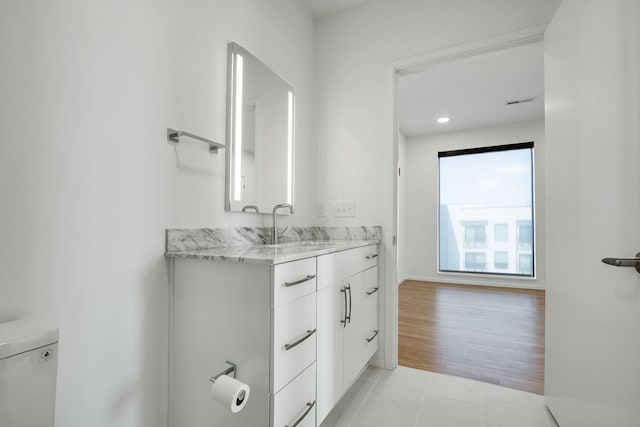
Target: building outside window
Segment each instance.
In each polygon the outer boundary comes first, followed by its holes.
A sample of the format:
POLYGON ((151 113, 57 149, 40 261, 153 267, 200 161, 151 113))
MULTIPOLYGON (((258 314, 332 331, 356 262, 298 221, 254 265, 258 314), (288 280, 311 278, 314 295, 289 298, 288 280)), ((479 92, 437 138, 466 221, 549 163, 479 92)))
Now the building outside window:
POLYGON ((439 272, 469 272, 533 277, 535 253, 534 234, 533 165, 533 142, 464 150, 439 152, 439 198, 438 251, 439 272))
POLYGON ((494 241, 497 242, 507 242, 508 240, 508 224, 495 224, 494 227, 494 241))
POLYGON ((482 271, 486 270, 486 256, 484 253, 476 252, 465 252, 465 269, 471 271, 482 271))
POLYGON ((486 225, 468 224, 464 226, 465 228, 465 247, 486 247, 487 242, 486 233, 486 225))
POLYGON ((518 244, 518 248, 523 248, 530 249, 533 244, 533 230, 532 225, 530 221, 526 221, 524 222, 519 222, 517 230, 518 238, 517 236, 518 244))
POLYGON ((532 271, 533 267, 532 260, 532 255, 530 254, 519 254, 518 263, 518 271, 523 274, 525 274, 531 271, 532 271))
POLYGON ((498 251, 494 253, 494 268, 497 270, 507 270, 509 266, 509 253, 505 251, 498 251))

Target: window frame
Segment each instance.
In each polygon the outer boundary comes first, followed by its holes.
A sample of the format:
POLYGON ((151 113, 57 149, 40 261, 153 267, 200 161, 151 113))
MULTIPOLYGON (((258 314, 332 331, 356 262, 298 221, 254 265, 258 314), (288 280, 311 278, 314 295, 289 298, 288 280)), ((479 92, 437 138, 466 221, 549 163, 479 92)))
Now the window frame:
MULTIPOLYGON (((437 259, 437 273, 454 274, 511 277, 518 279, 536 279, 537 270, 536 265, 536 222, 535 199, 535 148, 534 141, 471 148, 442 151, 437 152, 438 159, 437 182, 437 225, 436 223, 437 245, 436 251, 437 259), (519 150, 522 149, 531 149, 531 155, 531 254, 531 274, 520 273, 519 258, 520 250, 516 247, 516 271, 512 273, 477 271, 455 270, 441 269, 440 258, 440 248, 441 238, 440 234, 441 226, 441 207, 440 198, 441 186, 440 159, 442 158, 473 154, 493 153, 504 151, 519 150)), ((486 249, 490 249, 488 246, 483 248, 462 247, 462 252, 486 249)), ((519 227, 517 223, 514 231, 516 242, 516 246, 518 245, 518 233, 519 227)), ((488 242, 489 236, 485 229, 485 236, 488 242)), ((492 242, 494 236, 492 232, 492 242)), ((510 230, 508 226, 508 235, 510 230)))

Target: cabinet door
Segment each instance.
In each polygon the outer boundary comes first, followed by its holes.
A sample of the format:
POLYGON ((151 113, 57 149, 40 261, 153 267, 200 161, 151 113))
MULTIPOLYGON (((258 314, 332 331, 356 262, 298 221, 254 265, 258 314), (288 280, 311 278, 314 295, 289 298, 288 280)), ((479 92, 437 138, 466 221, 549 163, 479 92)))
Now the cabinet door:
POLYGON ((344 333, 344 385, 345 389, 352 384, 366 363, 364 359, 366 341, 363 332, 366 314, 364 309, 363 286, 363 273, 359 273, 344 280, 344 286, 348 294, 348 321, 344 333))
POLYGON ((363 283, 364 315, 363 313, 364 321, 362 327, 363 336, 366 342, 363 357, 366 363, 374 354, 377 350, 378 344, 378 334, 379 328, 378 324, 377 307, 379 290, 377 266, 364 271, 363 283))
POLYGON ((343 341, 344 324, 340 321, 345 319, 345 301, 346 295, 341 282, 320 290, 317 294, 317 425, 321 423, 342 396, 344 389, 343 377, 344 373, 343 356, 344 352, 343 341))

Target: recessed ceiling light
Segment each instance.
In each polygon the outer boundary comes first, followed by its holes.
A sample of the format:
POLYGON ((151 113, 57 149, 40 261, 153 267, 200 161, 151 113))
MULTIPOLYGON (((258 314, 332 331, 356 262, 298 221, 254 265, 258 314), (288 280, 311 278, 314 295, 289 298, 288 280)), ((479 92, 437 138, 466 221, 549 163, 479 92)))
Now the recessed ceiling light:
POLYGON ((437 123, 444 124, 444 123, 448 123, 450 120, 450 118, 448 117, 441 117, 437 119, 437 123))

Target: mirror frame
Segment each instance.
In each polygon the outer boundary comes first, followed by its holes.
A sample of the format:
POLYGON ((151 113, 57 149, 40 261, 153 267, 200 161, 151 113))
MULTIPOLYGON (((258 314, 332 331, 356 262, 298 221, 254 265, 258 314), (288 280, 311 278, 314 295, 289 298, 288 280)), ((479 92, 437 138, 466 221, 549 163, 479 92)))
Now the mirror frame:
MULTIPOLYGON (((232 167, 232 162, 236 145, 234 141, 234 130, 236 123, 236 107, 235 103, 236 91, 236 56, 239 52, 244 56, 248 56, 264 66, 289 87, 289 109, 288 113, 289 121, 287 126, 288 138, 287 178, 286 189, 287 199, 279 203, 288 203, 294 206, 295 182, 295 163, 296 105, 295 87, 254 55, 235 41, 228 42, 226 111, 227 119, 226 127, 225 172, 225 211, 243 213, 257 213, 253 210, 249 211, 231 209, 232 183, 231 177, 232 167)), ((262 214, 271 214, 271 211, 257 211, 262 214)))

